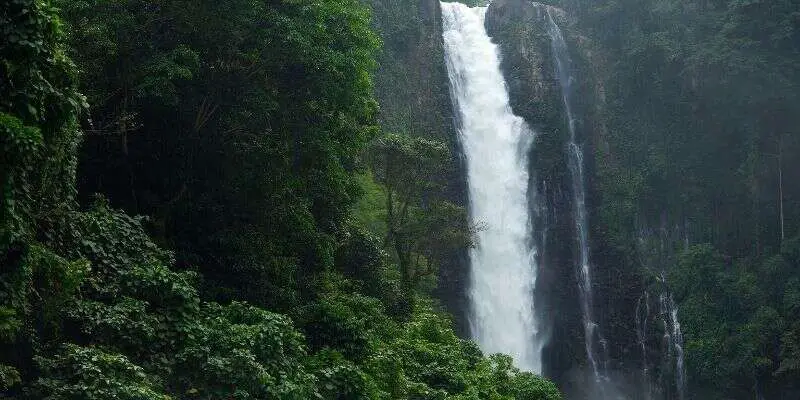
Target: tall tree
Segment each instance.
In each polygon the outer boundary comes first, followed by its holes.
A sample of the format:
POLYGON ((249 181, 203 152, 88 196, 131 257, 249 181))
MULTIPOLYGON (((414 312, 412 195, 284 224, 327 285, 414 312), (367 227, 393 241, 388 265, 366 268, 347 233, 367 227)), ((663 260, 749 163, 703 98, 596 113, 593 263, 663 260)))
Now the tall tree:
POLYGON ((161 241, 176 247, 180 265, 199 267, 209 280, 207 293, 218 299, 230 299, 233 292, 245 292, 247 300, 288 310, 301 292, 308 276, 332 266, 336 237, 359 190, 351 176, 362 148, 373 135, 376 104, 372 97, 371 71, 378 42, 369 25, 369 12, 355 0, 253 2, 242 0, 211 1, 93 0, 81 2, 59 1, 70 27, 75 59, 82 68, 92 110, 92 123, 82 157, 81 192, 85 195, 98 191, 108 193, 113 204, 154 216, 153 227, 161 233, 161 241))
POLYGON ((401 282, 406 293, 412 293, 420 279, 436 273, 436 269, 446 258, 451 257, 459 250, 471 247, 473 242, 474 227, 469 224, 464 208, 449 202, 442 191, 448 176, 447 166, 452 165, 448 149, 444 143, 435 140, 419 137, 395 134, 387 134, 375 140, 370 148, 368 157, 378 180, 386 189, 387 231, 386 244, 394 250, 401 272, 401 282))

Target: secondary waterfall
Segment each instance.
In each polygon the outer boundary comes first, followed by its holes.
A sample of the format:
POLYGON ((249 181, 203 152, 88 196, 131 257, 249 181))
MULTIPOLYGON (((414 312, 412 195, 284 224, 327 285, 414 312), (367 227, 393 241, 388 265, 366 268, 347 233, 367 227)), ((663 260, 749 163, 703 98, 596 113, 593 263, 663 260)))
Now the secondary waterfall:
MULTIPOLYGON (((660 303, 663 327, 665 331, 664 338, 667 344, 667 355, 670 357, 675 357, 675 382, 677 393, 677 399, 682 400, 685 398, 685 387, 683 337, 677 314, 678 311, 671 293, 666 292, 661 294, 660 299, 660 303)), ((665 278, 662 272, 661 279, 665 283, 665 278)))
POLYGON ((528 153, 533 141, 533 132, 522 119, 512 113, 504 80, 501 72, 498 46, 492 43, 484 27, 486 7, 470 8, 460 3, 441 3, 443 20, 443 36, 451 93, 459 119, 459 135, 466 161, 472 222, 479 225, 476 247, 471 251, 471 285, 470 290, 472 335, 486 353, 502 352, 511 355, 520 369, 541 373, 541 344, 534 312, 533 295, 537 270, 529 196, 528 153))
POLYGON ((635 326, 637 339, 642 355, 642 392, 644 400, 651 400, 653 391, 651 386, 647 353, 647 322, 650 315, 650 298, 649 294, 646 290, 639 298, 635 310, 635 326))
POLYGON ((580 258, 577 266, 578 282, 585 337, 585 346, 586 354, 596 380, 607 379, 606 372, 607 354, 606 341, 593 314, 593 301, 592 276, 588 235, 588 214, 586 209, 583 153, 576 137, 576 120, 572 107, 572 85, 574 80, 571 71, 571 63, 566 42, 559 27, 555 22, 550 12, 550 8, 546 8, 548 31, 550 36, 555 63, 556 73, 562 89, 562 96, 567 118, 570 137, 567 147, 567 157, 572 183, 574 220, 580 258), (598 353, 597 345, 601 347, 602 352, 598 353))
POLYGON ((649 327, 646 325, 650 314, 649 298, 650 293, 647 288, 637 304, 636 313, 637 334, 640 341, 643 355, 643 378, 645 386, 644 394, 650 399, 657 389, 669 398, 680 400, 686 398, 686 382, 684 360, 684 344, 682 331, 678 316, 678 309, 667 282, 666 275, 669 267, 677 262, 678 252, 682 247, 685 251, 688 247, 688 237, 680 226, 666 227, 666 214, 662 214, 662 225, 660 229, 640 228, 637 240, 637 249, 641 257, 640 263, 657 277, 657 283, 654 287, 658 300, 658 311, 653 314, 653 321, 658 320, 663 335, 661 339, 661 353, 662 359, 660 363, 661 378, 654 382, 657 377, 648 375, 650 364, 647 355, 645 343, 649 327), (640 324, 642 298, 645 302, 644 318, 640 324), (674 378, 674 382, 669 382, 668 377, 674 378))

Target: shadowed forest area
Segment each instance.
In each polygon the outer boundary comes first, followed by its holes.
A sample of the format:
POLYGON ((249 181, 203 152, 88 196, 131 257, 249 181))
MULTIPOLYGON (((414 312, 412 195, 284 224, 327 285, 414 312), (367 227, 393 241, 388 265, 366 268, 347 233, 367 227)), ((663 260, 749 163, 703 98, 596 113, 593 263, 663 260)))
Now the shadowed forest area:
MULTIPOLYGON (((574 16, 572 27, 593 51, 581 61, 584 76, 600 76, 603 84, 591 90, 602 98, 603 128, 594 128, 594 208, 599 221, 594 231, 609 257, 609 298, 626 298, 629 311, 640 296, 666 283, 673 292, 683 333, 689 399, 748 398, 785 399, 798 397, 800 318, 800 180, 800 97, 800 3, 793 1, 624 1, 592 2, 564 1, 552 2, 574 16), (640 289, 620 289, 614 280, 642 282, 640 289)), ((608 322, 622 330, 631 323, 608 322)))

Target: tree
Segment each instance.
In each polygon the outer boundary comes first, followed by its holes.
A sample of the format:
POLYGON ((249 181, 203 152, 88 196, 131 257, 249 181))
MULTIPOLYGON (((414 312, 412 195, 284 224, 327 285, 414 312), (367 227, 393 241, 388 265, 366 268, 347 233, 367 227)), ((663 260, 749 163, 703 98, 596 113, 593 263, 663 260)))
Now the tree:
POLYGON ((450 153, 444 144, 435 140, 396 134, 387 134, 375 140, 370 147, 368 157, 377 179, 386 189, 387 228, 386 245, 392 247, 396 255, 401 273, 401 283, 406 293, 411 293, 421 278, 435 273, 437 266, 445 257, 452 256, 456 250, 471 247, 475 228, 469 224, 465 210, 446 200, 441 192, 447 174, 446 169, 450 162, 450 153))
MULTIPOLYGON (((238 0, 217 1, 95 0, 71 2, 55 0, 67 13, 72 42, 94 106, 82 167, 89 187, 110 189, 112 201, 98 195, 86 209, 79 208, 74 183, 79 133, 77 121, 87 104, 77 90, 74 68, 63 50, 61 24, 48 0, 9 0, 0 6, 0 231, 0 396, 24 399, 331 399, 380 399, 461 395, 470 391, 508 394, 545 388, 533 398, 550 400, 547 381, 514 371, 507 362, 501 372, 514 386, 501 386, 467 368, 490 363, 471 343, 456 338, 445 316, 433 312, 430 303, 409 311, 413 324, 387 316, 396 283, 380 245, 350 225, 350 209, 359 191, 351 174, 374 127, 369 69, 375 44, 364 9, 351 0, 265 2, 238 0), (291 308, 305 336, 290 318, 240 300, 291 308), (154 223, 111 206, 153 213, 154 223), (192 269, 204 270, 214 291, 202 287, 203 277, 192 269), (164 242, 178 243, 179 255, 165 249, 164 242), (380 300, 364 294, 366 284, 380 300), (108 160, 122 154, 122 166, 108 160), (159 234, 154 238, 147 231, 148 223, 159 234), (208 297, 221 297, 226 303, 208 301, 208 297)), ((422 243, 415 248, 434 260, 435 251, 422 243)), ((478 368, 485 375, 501 368, 478 368)), ((457 211, 434 214, 446 219, 457 211)))
POLYGON ((369 11, 355 0, 254 2, 245 0, 164 2, 155 0, 72 1, 58 0, 70 29, 74 57, 82 68, 84 88, 90 97, 92 120, 82 154, 81 193, 85 199, 95 192, 105 193, 113 204, 132 212, 150 215, 160 242, 175 247, 180 266, 201 269, 208 281, 204 295, 228 302, 239 292, 249 301, 287 311, 311 293, 305 285, 317 273, 332 268, 337 236, 342 234, 348 211, 357 198, 358 186, 351 174, 356 168, 359 155, 374 132, 376 104, 372 96, 371 73, 378 41, 369 24, 369 11))
POLYGON ((77 91, 74 66, 64 52, 61 25, 54 8, 45 2, 33 0, 13 0, 0 4, 0 266, 0 347, 0 388, 13 391, 31 373, 32 367, 28 359, 38 345, 32 331, 37 328, 47 331, 53 328, 48 319, 56 315, 58 307, 72 294, 87 266, 79 260, 65 260, 37 243, 43 233, 41 226, 60 221, 74 206, 75 153, 80 137, 76 124, 77 117, 85 105, 85 100, 77 91), (37 296, 39 292, 49 293, 46 297, 37 296))

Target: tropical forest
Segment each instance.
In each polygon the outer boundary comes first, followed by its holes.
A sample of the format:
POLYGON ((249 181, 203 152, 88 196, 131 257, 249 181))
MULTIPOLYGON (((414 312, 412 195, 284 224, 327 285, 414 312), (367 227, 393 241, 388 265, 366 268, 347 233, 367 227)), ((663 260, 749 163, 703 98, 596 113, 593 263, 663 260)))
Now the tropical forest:
POLYGON ((0 0, 0 400, 794 400, 800 398, 800 0, 0 0))

